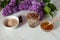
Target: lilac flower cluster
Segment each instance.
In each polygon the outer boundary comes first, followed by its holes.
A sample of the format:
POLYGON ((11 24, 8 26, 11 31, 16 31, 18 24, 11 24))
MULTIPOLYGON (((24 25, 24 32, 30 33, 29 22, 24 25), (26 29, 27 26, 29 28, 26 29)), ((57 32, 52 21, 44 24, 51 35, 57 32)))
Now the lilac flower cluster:
POLYGON ((40 15, 40 19, 44 17, 43 9, 44 3, 43 2, 39 2, 35 0, 25 0, 20 2, 18 6, 16 4, 16 0, 11 0, 9 4, 4 8, 3 9, 2 14, 5 16, 7 16, 19 11, 24 10, 28 10, 36 12, 40 15))
POLYGON ((18 8, 16 5, 16 0, 11 0, 9 4, 7 4, 7 5, 4 9, 3 7, 2 14, 3 16, 7 16, 12 14, 16 12, 18 12, 19 9, 18 8))
POLYGON ((28 10, 29 7, 32 6, 31 1, 25 0, 26 1, 22 1, 19 5, 19 10, 28 10))

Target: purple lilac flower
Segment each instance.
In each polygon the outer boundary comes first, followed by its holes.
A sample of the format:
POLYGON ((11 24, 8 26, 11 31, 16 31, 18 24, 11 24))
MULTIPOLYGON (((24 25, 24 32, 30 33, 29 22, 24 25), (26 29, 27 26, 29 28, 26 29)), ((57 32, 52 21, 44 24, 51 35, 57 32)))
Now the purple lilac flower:
POLYGON ((6 8, 10 15, 12 12, 12 7, 9 5, 7 5, 6 8))
POLYGON ((19 5, 19 10, 29 10, 27 9, 31 6, 31 2, 29 1, 22 1, 19 5))
POLYGON ((17 6, 13 8, 13 13, 18 12, 19 11, 17 7, 17 6))
POLYGON ((11 15, 13 13, 12 9, 10 5, 7 5, 4 9, 3 7, 2 15, 5 16, 11 15))
POLYGON ((29 6, 29 10, 32 11, 37 12, 41 10, 41 6, 38 4, 34 4, 34 2, 30 8, 29 6))
POLYGON ((2 14, 3 16, 7 16, 16 12, 23 10, 28 10, 36 12, 40 15, 40 20, 44 17, 43 6, 44 8, 44 3, 43 2, 39 2, 35 0, 25 0, 20 3, 19 3, 18 7, 16 4, 16 0, 11 0, 11 2, 4 8, 3 9, 2 14))
POLYGON ((12 0, 9 2, 13 2, 16 3, 16 0, 12 0))
POLYGON ((18 9, 15 3, 15 0, 14 3, 13 0, 11 0, 12 2, 11 2, 8 4, 7 5, 4 9, 3 7, 2 14, 3 16, 7 16, 12 14, 19 11, 18 10, 18 9))
POLYGON ((9 5, 13 8, 17 5, 13 2, 11 2, 7 5, 9 5))
POLYGON ((41 6, 44 7, 45 5, 45 3, 44 2, 40 2, 41 6))
POLYGON ((8 16, 9 13, 8 13, 7 9, 3 8, 2 13, 3 16, 8 16), (7 14, 8 13, 8 14, 7 14))
POLYGON ((37 1, 35 0, 23 0, 26 1, 37 1))

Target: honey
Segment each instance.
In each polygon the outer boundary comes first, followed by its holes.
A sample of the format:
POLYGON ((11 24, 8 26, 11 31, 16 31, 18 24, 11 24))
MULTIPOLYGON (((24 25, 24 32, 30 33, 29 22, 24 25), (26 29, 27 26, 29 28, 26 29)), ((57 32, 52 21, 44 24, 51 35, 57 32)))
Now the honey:
POLYGON ((52 30, 54 26, 53 24, 47 25, 50 23, 48 22, 44 22, 41 24, 41 28, 45 30, 52 30))

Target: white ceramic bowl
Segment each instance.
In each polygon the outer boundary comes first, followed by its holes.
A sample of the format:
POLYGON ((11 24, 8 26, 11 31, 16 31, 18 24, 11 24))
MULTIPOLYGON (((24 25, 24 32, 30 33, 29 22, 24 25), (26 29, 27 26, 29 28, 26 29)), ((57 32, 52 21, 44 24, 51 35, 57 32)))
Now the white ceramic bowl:
POLYGON ((19 23, 19 18, 15 16, 8 16, 4 18, 3 22, 3 26, 8 29, 12 29, 18 27, 19 23), (11 27, 9 27, 5 26, 6 21, 10 19, 16 19, 17 20, 17 24, 11 27))

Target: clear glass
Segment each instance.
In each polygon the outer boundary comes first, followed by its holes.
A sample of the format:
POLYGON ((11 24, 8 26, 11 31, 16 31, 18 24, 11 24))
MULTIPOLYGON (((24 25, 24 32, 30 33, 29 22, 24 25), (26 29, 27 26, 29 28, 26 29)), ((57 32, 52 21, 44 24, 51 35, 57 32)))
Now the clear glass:
POLYGON ((28 23, 30 27, 34 28, 35 27, 39 24, 39 20, 28 19, 28 23))

